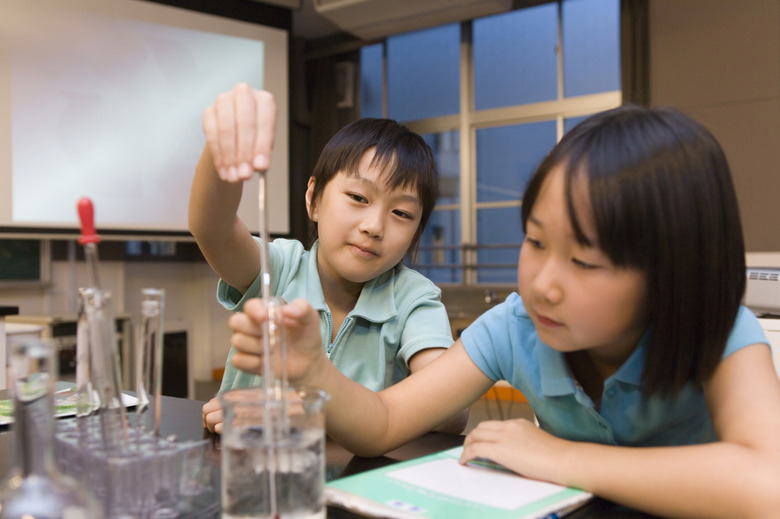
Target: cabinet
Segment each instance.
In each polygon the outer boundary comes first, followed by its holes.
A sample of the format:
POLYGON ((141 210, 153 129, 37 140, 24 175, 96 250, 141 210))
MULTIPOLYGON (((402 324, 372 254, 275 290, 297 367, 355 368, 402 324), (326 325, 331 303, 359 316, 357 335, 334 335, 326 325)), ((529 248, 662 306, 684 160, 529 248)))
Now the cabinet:
MULTIPOLYGON (((64 380, 75 380, 76 361, 77 329, 77 315, 49 316, 23 315, 10 315, 6 317, 7 323, 15 323, 41 326, 40 336, 44 339, 51 339, 56 343, 58 352, 60 376, 64 380)), ((132 346, 131 327, 131 319, 129 315, 115 316, 115 334, 120 361, 123 389, 130 389, 134 382, 134 350, 132 346)))
MULTIPOLYGON (((6 317, 18 314, 18 307, 14 306, 0 306, 0 359, 7 359, 6 328, 6 317)), ((7 371, 4 366, 0 366, 0 389, 6 389, 7 385, 7 371)), ((7 360, 5 362, 7 366, 7 360)))

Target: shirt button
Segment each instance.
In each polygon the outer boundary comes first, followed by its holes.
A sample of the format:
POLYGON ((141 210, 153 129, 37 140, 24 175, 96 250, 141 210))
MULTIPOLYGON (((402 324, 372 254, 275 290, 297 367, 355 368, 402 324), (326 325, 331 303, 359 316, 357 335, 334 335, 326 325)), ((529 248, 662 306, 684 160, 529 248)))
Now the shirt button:
POLYGON ((606 391, 606 395, 609 397, 614 397, 616 393, 616 389, 613 387, 611 388, 610 388, 606 391))

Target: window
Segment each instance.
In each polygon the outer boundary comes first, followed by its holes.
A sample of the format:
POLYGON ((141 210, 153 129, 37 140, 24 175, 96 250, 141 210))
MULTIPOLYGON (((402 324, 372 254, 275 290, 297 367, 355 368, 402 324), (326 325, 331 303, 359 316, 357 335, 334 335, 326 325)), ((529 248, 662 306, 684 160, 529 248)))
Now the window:
POLYGON ((387 65, 388 109, 394 119, 403 120, 424 119, 459 113, 459 53, 460 33, 458 25, 448 25, 427 30, 400 35, 387 39, 387 65))
POLYGON ((554 100, 557 96, 557 64, 556 49, 558 37, 556 4, 546 4, 540 6, 476 20, 473 24, 473 49, 475 108, 479 110, 554 100))
POLYGON ((520 221, 521 200, 525 185, 540 161, 562 135, 586 116, 621 104, 619 57, 619 0, 561 0, 475 20, 390 37, 385 41, 361 49, 361 112, 364 117, 387 117, 399 120, 423 136, 435 152, 441 175, 440 196, 421 241, 418 255, 409 263, 437 283, 493 284, 516 283, 516 263, 523 238, 520 221))

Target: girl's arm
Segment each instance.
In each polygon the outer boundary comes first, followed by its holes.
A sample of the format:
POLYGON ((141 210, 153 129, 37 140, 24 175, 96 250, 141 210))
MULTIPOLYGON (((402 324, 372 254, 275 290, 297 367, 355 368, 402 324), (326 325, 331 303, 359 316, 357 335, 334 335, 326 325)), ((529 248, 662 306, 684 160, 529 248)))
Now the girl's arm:
POLYGON ((214 103, 203 114, 203 127, 207 142, 196 168, 189 203, 189 227, 206 259, 214 271, 229 284, 244 292, 250 286, 260 268, 258 247, 245 225, 237 216, 243 181, 251 178, 256 169, 265 170, 269 165, 275 132, 276 106, 274 99, 269 93, 252 89, 243 83, 229 92, 220 95, 214 103))
MULTIPOLYGON (((476 400, 493 384, 469 358, 459 341, 423 369, 383 391, 373 392, 340 373, 322 351, 318 314, 305 300, 298 299, 283 307, 287 344, 287 374, 291 383, 311 385, 322 389, 330 395, 326 408, 327 434, 350 451, 360 456, 373 456, 380 455, 429 431, 476 400)), ((243 313, 232 315, 230 325, 234 332, 232 343, 236 349, 231 361, 239 369, 256 373, 262 372, 262 323, 266 318, 266 311, 262 302, 256 298, 245 302, 243 313)))
MULTIPOLYGON (((466 427, 469 417, 469 410, 468 407, 459 411, 456 415, 449 418, 434 428, 434 431, 453 434, 461 434, 466 427)), ((412 374, 420 371, 426 366, 430 365, 434 360, 448 350, 444 348, 429 348, 416 353, 410 360, 409 366, 412 374)))
POLYGON ((720 441, 708 444, 676 447, 641 448, 619 447, 562 440, 545 433, 526 421, 490 422, 479 425, 465 441, 463 461, 479 456, 490 458, 524 475, 585 489, 598 495, 633 508, 664 516, 679 517, 735 518, 777 516, 780 506, 780 383, 772 365, 770 350, 764 345, 757 344, 735 352, 722 361, 705 390, 708 406, 720 441))

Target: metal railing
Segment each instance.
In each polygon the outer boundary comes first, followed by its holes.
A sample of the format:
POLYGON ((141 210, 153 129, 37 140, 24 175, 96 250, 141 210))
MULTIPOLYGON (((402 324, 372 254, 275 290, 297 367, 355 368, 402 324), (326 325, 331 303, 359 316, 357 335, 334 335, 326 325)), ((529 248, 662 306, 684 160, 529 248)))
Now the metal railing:
POLYGON ((514 249, 519 251, 521 243, 505 244, 482 244, 464 243, 459 245, 431 245, 419 246, 416 258, 411 258, 407 263, 409 267, 417 270, 426 269, 461 269, 464 271, 476 271, 480 269, 517 269, 517 263, 477 263, 476 258, 476 253, 481 250, 509 250, 514 249), (420 262, 416 261, 423 252, 436 252, 439 251, 460 251, 460 257, 465 259, 457 263, 420 262))

